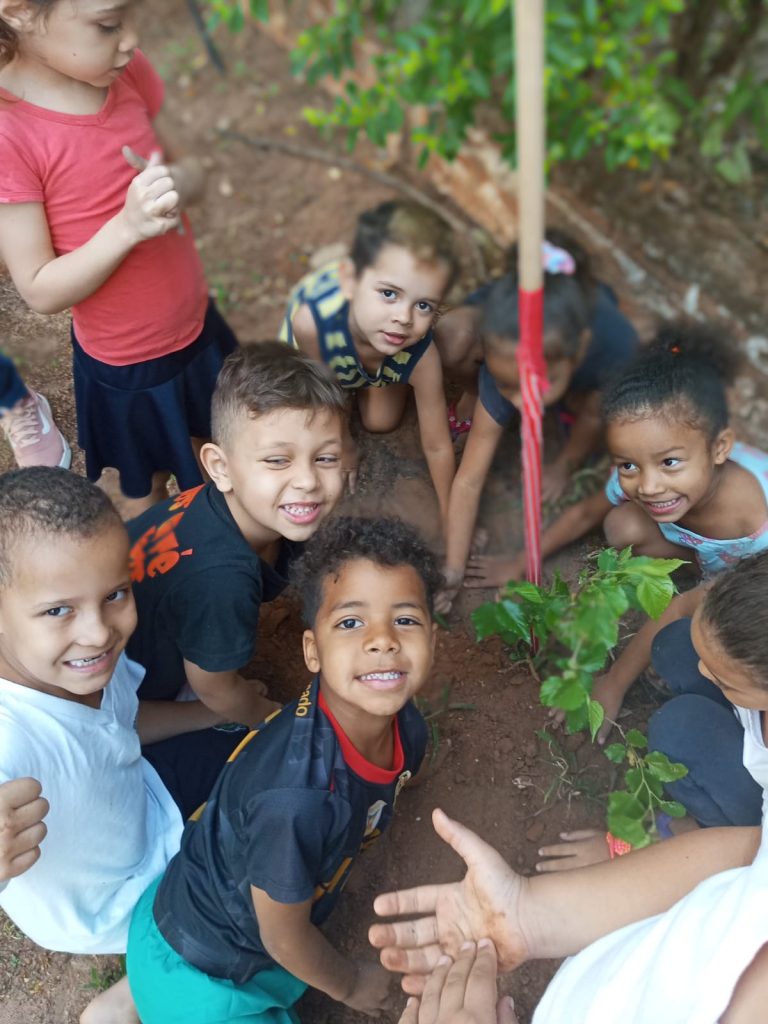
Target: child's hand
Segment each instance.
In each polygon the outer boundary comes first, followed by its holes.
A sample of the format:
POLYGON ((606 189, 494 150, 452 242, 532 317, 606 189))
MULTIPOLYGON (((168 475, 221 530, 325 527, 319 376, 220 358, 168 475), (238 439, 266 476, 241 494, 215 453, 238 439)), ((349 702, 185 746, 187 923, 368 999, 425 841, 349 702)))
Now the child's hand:
POLYGON ((165 234, 180 224, 180 198, 168 167, 162 163, 159 152, 153 152, 147 162, 137 155, 126 145, 122 150, 126 161, 139 172, 129 186, 122 213, 129 232, 138 242, 165 234))
POLYGON ((357 963, 357 976, 354 988, 348 997, 344 999, 345 1005, 371 1016, 377 1016, 381 1011, 393 1008, 395 995, 395 985, 393 976, 378 963, 367 961, 361 961, 357 963))
POLYGON ((49 804, 41 795, 41 785, 37 780, 30 778, 19 778, 0 785, 0 881, 6 881, 22 874, 36 862, 40 855, 40 845, 47 832, 43 819, 49 811, 49 804))
POLYGON ((567 466, 556 461, 543 467, 541 483, 541 498, 543 502, 555 502, 560 498, 567 486, 570 478, 567 466))
POLYGON ((605 830, 586 829, 560 833, 563 843, 543 847, 537 852, 546 859, 536 863, 536 872, 553 872, 564 871, 599 863, 609 859, 610 855, 605 830))
POLYGON ((449 612, 460 588, 463 578, 463 574, 460 570, 446 569, 443 570, 443 577, 445 584, 438 592, 435 598, 435 611, 439 614, 444 615, 449 612))
POLYGON ((511 999, 504 998, 496 1002, 496 984, 497 962, 493 944, 484 939, 475 952, 474 943, 467 943, 453 964, 447 956, 439 963, 428 979, 420 1000, 410 999, 398 1024, 518 1024, 511 999))
POLYGON ((597 741, 600 745, 604 744, 618 716, 622 706, 624 693, 617 691, 615 684, 611 682, 610 674, 606 673, 600 676, 595 680, 591 696, 593 700, 597 700, 604 707, 604 720, 596 736, 597 741))

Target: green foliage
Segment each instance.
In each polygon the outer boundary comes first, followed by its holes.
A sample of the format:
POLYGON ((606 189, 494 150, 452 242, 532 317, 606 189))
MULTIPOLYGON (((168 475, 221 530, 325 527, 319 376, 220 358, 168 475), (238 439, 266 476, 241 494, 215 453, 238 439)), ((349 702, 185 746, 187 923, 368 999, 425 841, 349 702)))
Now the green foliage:
MULTIPOLYGON (((593 742, 604 721, 604 708, 591 697, 594 674, 603 671, 610 651, 617 645, 619 620, 629 608, 639 609, 656 619, 664 612, 675 591, 670 574, 682 564, 681 560, 634 557, 629 547, 619 552, 609 548, 599 553, 594 567, 582 572, 573 591, 558 574, 548 588, 525 582, 508 582, 500 600, 482 605, 472 614, 478 640, 497 634, 521 656, 529 657, 534 639, 539 648, 537 658, 544 668, 540 691, 541 704, 564 711, 568 731, 589 730, 593 742)), ((675 817, 685 812, 679 803, 663 800, 663 783, 682 777, 688 771, 684 766, 671 763, 661 752, 643 753, 648 743, 642 732, 632 728, 625 734, 619 729, 622 740, 606 747, 605 756, 615 764, 625 766, 625 789, 610 794, 608 805, 608 826, 613 834, 637 846, 647 845, 654 833, 655 810, 664 810, 675 817)))
MULTIPOLYGON (((704 158, 729 182, 740 183, 751 175, 750 147, 768 146, 768 103, 764 69, 759 69, 759 47, 754 43, 762 16, 759 0, 729 0, 722 4, 685 4, 683 0, 548 0, 546 15, 546 70, 549 161, 578 160, 594 149, 600 150, 609 170, 623 165, 646 168, 656 159, 665 159, 679 140, 693 141, 704 158)), ((418 105, 425 113, 425 121, 411 129, 411 138, 424 162, 433 151, 452 160, 482 107, 492 112, 491 122, 508 161, 515 163, 514 112, 515 90, 510 0, 336 0, 330 16, 301 32, 292 56, 293 69, 313 83, 329 75, 338 80, 356 65, 358 41, 365 36, 378 45, 372 60, 376 81, 362 88, 350 79, 330 109, 305 109, 309 122, 326 131, 342 129, 351 150, 361 132, 378 145, 404 126, 405 108, 418 105)), ((207 0, 210 27, 223 23, 235 32, 242 28, 246 14, 262 20, 269 16, 268 0, 207 0)))

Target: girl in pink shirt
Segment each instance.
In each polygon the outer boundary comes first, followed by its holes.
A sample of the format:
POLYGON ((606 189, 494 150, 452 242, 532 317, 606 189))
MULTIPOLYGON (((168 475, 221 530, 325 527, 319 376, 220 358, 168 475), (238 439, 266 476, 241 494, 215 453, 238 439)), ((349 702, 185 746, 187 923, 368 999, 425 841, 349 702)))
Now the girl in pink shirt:
POLYGON ((184 490, 202 482, 195 450, 210 435, 209 402, 221 362, 238 342, 209 298, 203 270, 183 207, 201 194, 205 178, 198 161, 189 156, 174 163, 160 123, 164 84, 137 46, 139 0, 0 0, 0 252, 22 297, 36 312, 53 313, 72 307, 73 362, 79 443, 85 451, 88 476, 96 480, 106 465, 119 469, 123 494, 135 500, 129 512, 135 515, 163 496, 170 471, 184 490))

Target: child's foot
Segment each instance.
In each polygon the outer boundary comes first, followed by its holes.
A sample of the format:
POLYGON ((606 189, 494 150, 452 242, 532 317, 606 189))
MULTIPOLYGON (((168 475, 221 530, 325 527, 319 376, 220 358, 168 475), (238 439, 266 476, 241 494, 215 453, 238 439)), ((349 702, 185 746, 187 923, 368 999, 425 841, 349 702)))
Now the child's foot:
POLYGON ((0 423, 12 450, 18 467, 43 466, 68 469, 71 463, 71 448, 55 424, 49 403, 43 395, 30 391, 28 395, 0 416, 0 423))
POLYGON ((127 977, 123 977, 117 983, 107 990, 99 994, 86 1008, 80 1016, 80 1024, 140 1024, 140 1020, 131 995, 127 977))
POLYGON ((477 554, 472 556, 468 559, 464 582, 464 586, 472 588, 481 588, 500 587, 512 580, 523 579, 525 575, 525 566, 519 559, 493 555, 489 556, 477 554))

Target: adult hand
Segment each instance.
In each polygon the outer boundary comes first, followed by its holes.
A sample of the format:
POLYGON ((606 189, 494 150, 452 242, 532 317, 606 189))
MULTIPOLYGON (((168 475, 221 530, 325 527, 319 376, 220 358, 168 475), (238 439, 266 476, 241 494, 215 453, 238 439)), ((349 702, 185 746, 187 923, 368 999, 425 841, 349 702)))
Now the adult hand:
POLYGON ((128 146, 124 146, 122 152, 127 162, 139 172, 129 185, 122 213, 129 231, 137 243, 144 240, 162 235, 180 224, 180 198, 169 167, 161 162, 160 152, 153 152, 148 161, 137 155, 128 146))
POLYGON ((610 856, 605 830, 585 829, 560 833, 562 843, 546 846, 539 849, 538 854, 546 859, 536 863, 536 872, 559 872, 587 866, 608 860, 610 856))
POLYGON ((425 988, 425 978, 436 966, 443 951, 456 958, 464 943, 489 938, 495 946, 501 971, 510 971, 529 958, 529 942, 520 919, 520 901, 527 881, 511 869, 498 852, 468 829, 436 809, 433 813, 433 824, 437 833, 465 860, 467 871, 463 881, 441 885, 430 885, 380 895, 374 902, 374 910, 381 916, 396 916, 410 914, 428 915, 409 921, 373 925, 369 931, 369 941, 381 951, 381 962, 390 970, 405 974, 402 984, 405 991, 418 996, 425 988))
POLYGON ((454 963, 448 956, 443 956, 427 981, 421 999, 410 998, 398 1024, 517 1024, 513 1001, 507 996, 497 1002, 496 991, 497 957, 493 944, 488 940, 482 940, 477 947, 472 943, 466 943, 454 963))
POLYGON ((19 778, 0 785, 0 882, 19 876, 31 867, 40 857, 40 845, 48 832, 43 821, 49 810, 49 804, 41 795, 41 784, 33 778, 19 778))

